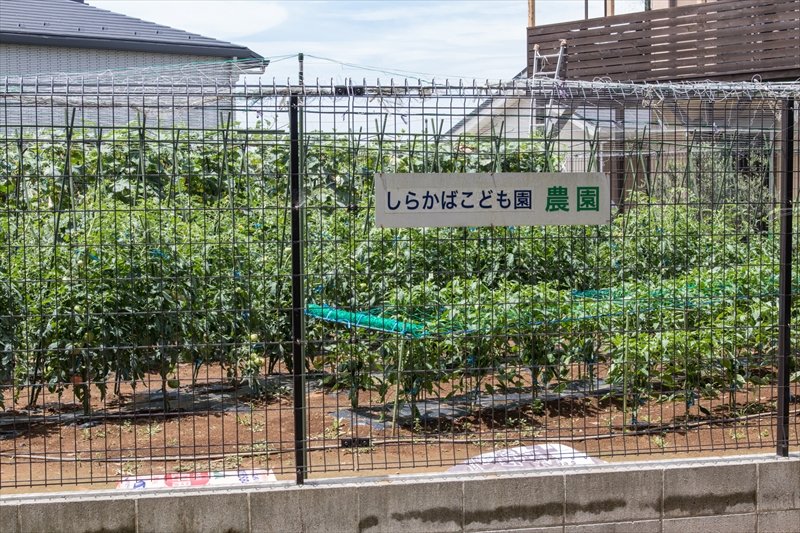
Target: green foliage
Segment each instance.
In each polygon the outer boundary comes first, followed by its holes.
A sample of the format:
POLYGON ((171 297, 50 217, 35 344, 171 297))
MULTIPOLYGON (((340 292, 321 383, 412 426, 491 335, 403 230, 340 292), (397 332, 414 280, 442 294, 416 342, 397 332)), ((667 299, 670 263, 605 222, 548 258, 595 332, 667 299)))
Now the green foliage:
MULTIPOLYGON (((443 139, 441 124, 431 124, 420 135, 366 142, 358 135, 313 135, 305 149, 307 301, 424 324, 427 334, 415 340, 313 320, 309 324, 309 365, 327 373, 326 383, 347 393, 354 408, 365 389, 415 405, 423 395, 518 389, 532 383, 534 390, 565 387, 576 364, 595 377, 601 364, 607 368, 606 380, 622 388, 634 414, 641 401, 670 393, 690 397, 769 381, 775 346, 777 271, 773 224, 758 187, 735 189, 726 196, 678 183, 630 194, 608 227, 381 229, 372 226, 373 177, 376 172, 424 172, 549 171, 560 163, 543 140, 510 141, 491 135, 481 139, 443 139)), ((291 364, 289 200, 287 185, 288 139, 279 135, 236 132, 228 125, 220 131, 201 134, 135 127, 99 134, 96 130, 39 132, 38 137, 0 144, 0 243, 0 382, 28 392, 32 404, 42 386, 60 392, 71 386, 82 399, 90 393, 84 383, 136 382, 155 372, 166 390, 179 362, 220 364, 232 380, 258 386, 258 375, 291 364)))

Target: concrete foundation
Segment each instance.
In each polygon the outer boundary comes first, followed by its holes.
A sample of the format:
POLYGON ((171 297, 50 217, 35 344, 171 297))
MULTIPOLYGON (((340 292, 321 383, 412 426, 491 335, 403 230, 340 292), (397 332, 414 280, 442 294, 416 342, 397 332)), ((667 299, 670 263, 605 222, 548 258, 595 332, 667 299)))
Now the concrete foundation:
POLYGON ((769 456, 615 464, 555 470, 497 474, 396 476, 381 478, 309 481, 303 488, 284 482, 248 488, 88 492, 0 497, 0 522, 3 533, 42 532, 204 532, 446 532, 515 531, 556 533, 645 532, 800 532, 800 454, 784 459, 769 456))

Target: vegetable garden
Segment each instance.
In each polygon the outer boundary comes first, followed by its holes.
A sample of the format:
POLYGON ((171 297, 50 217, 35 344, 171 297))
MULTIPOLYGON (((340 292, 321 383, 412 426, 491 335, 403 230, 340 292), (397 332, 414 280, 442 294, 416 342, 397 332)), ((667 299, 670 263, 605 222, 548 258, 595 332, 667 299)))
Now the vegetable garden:
MULTIPOLYGON (((602 137, 602 125, 580 142, 546 120, 524 135, 509 132, 507 123, 521 121, 519 108, 486 134, 454 127, 472 109, 462 87, 435 94, 309 95, 304 104, 302 145, 306 415, 310 472, 450 465, 487 449, 556 440, 597 455, 694 452, 774 446, 777 397, 780 221, 775 176, 779 176, 779 108, 732 95, 696 125, 678 121, 676 108, 690 113, 706 93, 663 96, 660 109, 632 88, 622 104, 655 115, 644 129, 635 123, 613 142, 602 137), (621 183, 608 226, 580 226, 384 229, 374 226, 373 178, 379 172, 551 172, 565 169, 578 151, 585 156, 584 170, 602 170, 621 183)), ((284 93, 268 91, 219 110, 214 127, 186 128, 153 120, 161 107, 130 113, 126 124, 107 126, 80 120, 80 108, 51 104, 61 118, 48 127, 6 124, 0 144, 0 449, 2 486, 112 480, 122 475, 265 466, 279 474, 293 472, 292 384, 293 363, 290 150, 284 93)), ((788 359, 792 391, 797 396, 800 368, 795 354, 788 359)), ((593 106, 611 105, 621 100, 595 88, 593 106)), ((789 437, 798 442, 796 421, 789 437)))

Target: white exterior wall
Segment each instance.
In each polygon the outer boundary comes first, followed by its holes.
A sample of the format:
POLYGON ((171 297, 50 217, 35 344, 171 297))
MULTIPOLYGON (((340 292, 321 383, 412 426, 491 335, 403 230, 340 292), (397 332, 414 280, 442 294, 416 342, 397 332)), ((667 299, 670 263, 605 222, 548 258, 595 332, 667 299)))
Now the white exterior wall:
POLYGON ((77 48, 6 44, 0 44, 0 77, 26 75, 61 73, 93 72, 129 68, 139 68, 200 62, 221 61, 220 57, 169 54, 77 48))
MULTIPOLYGON (((90 98, 82 99, 78 83, 69 92, 78 96, 70 98, 70 115, 75 108, 75 126, 100 126, 106 128, 119 128, 139 121, 144 113, 147 126, 189 127, 193 129, 214 129, 220 122, 220 113, 225 116, 230 106, 230 98, 210 99, 181 97, 187 93, 187 76, 193 77, 193 70, 189 65, 199 63, 223 62, 224 58, 219 57, 43 46, 0 44, 0 86, 4 83, 3 78, 9 78, 41 76, 42 80, 49 80, 51 74, 71 74, 109 72, 108 79, 117 84, 125 84, 130 69, 140 69, 164 66, 187 65, 183 70, 168 68, 147 77, 157 80, 159 97, 155 107, 152 98, 145 101, 140 94, 141 73, 130 82, 131 92, 125 96, 125 89, 118 88, 111 108, 106 101, 102 106, 90 98)), ((64 126, 66 114, 63 98, 48 102, 41 98, 35 103, 13 97, 17 89, 10 80, 8 94, 0 96, 0 129, 16 131, 53 126, 64 126)), ((200 83, 208 87, 207 94, 212 95, 215 83, 220 84, 222 94, 238 79, 238 73, 221 66, 213 69, 205 68, 200 83)), ((87 88, 90 94, 95 82, 87 88)), ((79 75, 69 78, 79 80, 79 75)), ((0 87, 0 92, 5 92, 5 87, 0 87)), ((193 80, 188 83, 199 83, 193 80)))

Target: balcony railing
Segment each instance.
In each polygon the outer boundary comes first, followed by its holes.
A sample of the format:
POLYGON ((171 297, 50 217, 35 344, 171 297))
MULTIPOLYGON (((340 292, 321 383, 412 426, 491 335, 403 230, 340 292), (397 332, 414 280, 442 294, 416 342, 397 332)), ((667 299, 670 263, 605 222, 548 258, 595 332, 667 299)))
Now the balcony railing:
POLYGON ((717 2, 541 26, 528 29, 528 67, 532 67, 535 44, 544 52, 558 48, 560 39, 567 39, 568 53, 567 78, 589 80, 608 77, 616 81, 715 80, 749 80, 758 75, 763 81, 795 80, 800 78, 800 0, 721 0, 717 2))

